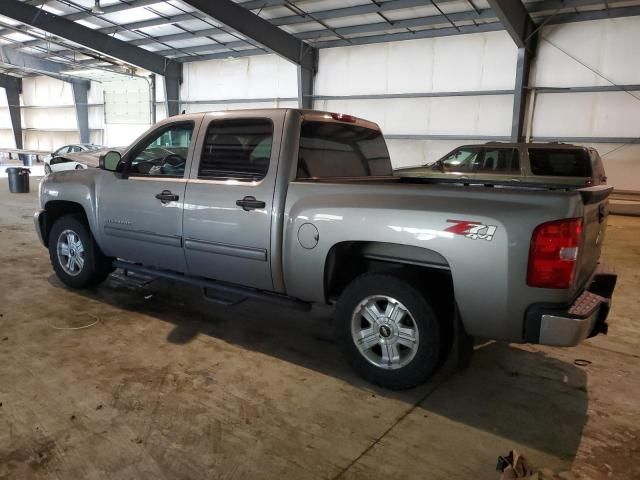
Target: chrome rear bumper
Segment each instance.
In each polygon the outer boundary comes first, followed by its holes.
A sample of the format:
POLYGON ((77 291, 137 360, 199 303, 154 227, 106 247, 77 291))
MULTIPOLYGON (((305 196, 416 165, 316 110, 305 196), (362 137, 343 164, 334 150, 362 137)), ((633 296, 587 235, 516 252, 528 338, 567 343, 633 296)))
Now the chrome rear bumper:
POLYGON ((602 333, 607 333, 608 326, 607 319, 617 278, 616 274, 609 268, 600 263, 589 285, 575 301, 571 306, 563 308, 545 305, 535 305, 528 310, 525 321, 525 338, 526 342, 555 346, 575 346, 587 338, 602 333))

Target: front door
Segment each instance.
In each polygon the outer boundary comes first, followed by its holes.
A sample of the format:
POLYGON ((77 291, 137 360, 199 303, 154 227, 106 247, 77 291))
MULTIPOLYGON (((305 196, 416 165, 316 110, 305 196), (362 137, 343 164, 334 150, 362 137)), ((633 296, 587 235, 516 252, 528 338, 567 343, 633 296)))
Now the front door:
POLYGON ((273 291, 270 263, 272 209, 279 150, 282 125, 281 120, 251 116, 243 118, 223 119, 210 115, 205 117, 201 128, 205 133, 198 142, 192 170, 185 197, 184 230, 184 242, 188 268, 190 274, 273 291))
POLYGON ((194 121, 164 124, 148 135, 125 155, 125 174, 122 179, 114 175, 103 183, 98 210, 106 249, 110 255, 130 261, 186 273, 186 264, 182 243, 182 221, 187 169, 190 164, 194 121))

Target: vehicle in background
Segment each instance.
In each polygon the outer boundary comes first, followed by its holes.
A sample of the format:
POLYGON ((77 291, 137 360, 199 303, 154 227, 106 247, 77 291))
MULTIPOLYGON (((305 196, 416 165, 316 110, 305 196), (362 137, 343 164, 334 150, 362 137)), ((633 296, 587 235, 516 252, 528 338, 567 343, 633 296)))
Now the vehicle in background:
POLYGON ((49 174, 55 172, 71 170, 80 170, 88 168, 98 168, 99 160, 100 155, 113 150, 121 152, 124 151, 124 147, 119 147, 111 148, 101 147, 97 149, 88 150, 76 153, 67 153, 62 156, 55 157, 49 160, 45 165, 45 174, 49 174))
POLYGON ((483 145, 466 145, 457 148, 432 164, 422 166, 397 169, 394 174, 404 177, 447 179, 463 183, 467 181, 476 182, 488 181, 493 182, 539 184, 543 186, 591 186, 605 184, 607 179, 602 161, 596 149, 574 145, 558 143, 512 143, 490 142, 483 145))
POLYGON ((80 144, 66 145, 58 149, 43 159, 44 163, 45 174, 47 174, 58 171, 80 169, 87 168, 85 164, 80 161, 73 160, 71 155, 87 152, 97 151, 106 148, 103 146, 94 144, 82 143, 80 144))
POLYGON ((69 287, 83 288, 101 283, 116 268, 201 287, 210 300, 230 306, 252 297, 307 311, 313 303, 335 305, 335 327, 338 340, 353 368, 372 382, 394 389, 413 387, 433 375, 450 352, 472 351, 469 336, 570 347, 607 329, 606 321, 616 276, 598 264, 607 225, 609 186, 550 188, 513 185, 499 188, 393 177, 390 156, 378 125, 349 115, 294 109, 262 109, 190 114, 170 117, 154 126, 123 152, 110 151, 100 158, 100 168, 48 175, 40 184, 39 207, 34 223, 58 277, 69 287))

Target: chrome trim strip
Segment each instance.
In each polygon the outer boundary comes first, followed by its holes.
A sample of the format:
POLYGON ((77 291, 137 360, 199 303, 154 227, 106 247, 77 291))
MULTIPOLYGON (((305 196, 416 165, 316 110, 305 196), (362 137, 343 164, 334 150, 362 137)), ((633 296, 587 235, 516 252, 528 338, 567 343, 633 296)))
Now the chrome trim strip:
POLYGON ((178 236, 165 235, 152 232, 120 228, 109 225, 104 225, 104 234, 120 238, 164 245, 182 248, 182 239, 178 236))
POLYGON ((261 261, 267 261, 267 251, 264 249, 211 242, 190 238, 186 238, 184 242, 185 249, 196 251, 243 258, 261 261))
POLYGON ((143 181, 158 181, 163 182, 184 183, 188 182, 186 178, 180 178, 160 176, 137 176, 131 175, 127 177, 128 180, 143 181))

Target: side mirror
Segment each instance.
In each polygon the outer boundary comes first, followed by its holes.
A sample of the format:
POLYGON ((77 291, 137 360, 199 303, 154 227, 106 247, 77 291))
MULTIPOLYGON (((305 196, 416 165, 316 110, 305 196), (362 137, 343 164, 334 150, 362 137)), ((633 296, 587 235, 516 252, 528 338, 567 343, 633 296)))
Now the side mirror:
POLYGON ((122 159, 121 154, 116 151, 109 151, 99 157, 99 168, 105 170, 114 172, 117 171, 117 168, 122 159))

